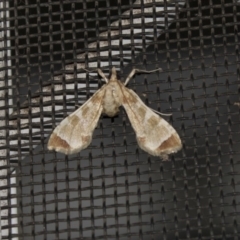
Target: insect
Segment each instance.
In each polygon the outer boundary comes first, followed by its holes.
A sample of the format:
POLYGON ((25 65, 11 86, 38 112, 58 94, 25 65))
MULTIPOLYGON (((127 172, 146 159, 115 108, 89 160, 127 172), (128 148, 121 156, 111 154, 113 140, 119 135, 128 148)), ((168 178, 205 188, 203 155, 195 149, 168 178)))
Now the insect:
POLYGON ((142 70, 133 69, 127 78, 124 84, 117 79, 117 74, 114 66, 112 69, 110 80, 105 76, 101 69, 98 69, 98 73, 106 84, 101 87, 95 94, 78 109, 63 120, 55 129, 51 135, 48 144, 48 149, 67 154, 74 154, 88 147, 91 142, 94 129, 95 129, 101 114, 104 113, 110 117, 115 116, 119 111, 119 107, 123 106, 127 114, 133 128, 136 134, 137 141, 141 149, 154 156, 159 156, 166 159, 169 154, 176 152, 182 148, 182 144, 180 138, 174 128, 167 122, 152 110, 146 106, 134 91, 126 87, 126 86, 135 73, 142 70))

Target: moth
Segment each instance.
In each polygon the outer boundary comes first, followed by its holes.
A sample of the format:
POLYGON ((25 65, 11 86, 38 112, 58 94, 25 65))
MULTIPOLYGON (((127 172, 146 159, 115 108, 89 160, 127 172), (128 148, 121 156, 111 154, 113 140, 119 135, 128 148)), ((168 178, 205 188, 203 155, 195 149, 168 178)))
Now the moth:
POLYGON ((179 136, 174 128, 167 122, 152 110, 146 106, 134 91, 126 87, 126 86, 135 73, 142 70, 133 69, 126 79, 124 84, 117 79, 117 75, 115 67, 113 67, 111 73, 111 77, 108 79, 104 74, 101 69, 98 69, 98 73, 102 78, 105 83, 95 94, 78 109, 63 120, 55 129, 51 135, 48 144, 48 149, 67 154, 74 154, 88 147, 91 142, 93 132, 96 127, 101 114, 104 113, 110 117, 115 116, 119 111, 119 107, 123 106, 127 114, 133 128, 136 134, 137 142, 141 149, 154 156, 159 156, 166 159, 169 154, 174 153, 182 148, 182 144, 179 136))

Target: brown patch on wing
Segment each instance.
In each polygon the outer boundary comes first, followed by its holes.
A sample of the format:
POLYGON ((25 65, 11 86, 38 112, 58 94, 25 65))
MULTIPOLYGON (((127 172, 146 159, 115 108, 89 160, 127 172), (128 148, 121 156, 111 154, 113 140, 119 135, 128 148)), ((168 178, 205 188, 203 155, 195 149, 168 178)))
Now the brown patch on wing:
POLYGON ((75 115, 71 115, 73 116, 69 116, 69 123, 74 126, 76 126, 79 122, 79 118, 75 115))
POLYGON ((91 101, 93 104, 97 103, 102 100, 100 99, 103 97, 99 96, 99 94, 96 94, 92 96, 91 101))
POLYGON ((83 106, 82 109, 82 117, 85 117, 89 110, 89 107, 87 106, 83 106))
POLYGON ((169 149, 177 148, 182 144, 179 141, 178 135, 177 137, 175 134, 172 134, 171 137, 170 137, 166 140, 159 146, 157 150, 159 151, 163 151, 169 149))
POLYGON ((146 114, 146 109, 142 107, 139 107, 138 109, 138 113, 140 117, 144 119, 146 114))
POLYGON ((48 149, 50 150, 59 148, 63 149, 67 149, 66 150, 67 153, 68 149, 70 149, 70 145, 64 140, 58 136, 54 133, 53 133, 50 138, 50 139, 48 143, 48 149))
POLYGON ((87 142, 91 141, 91 137, 89 136, 82 136, 82 141, 85 143, 89 143, 87 142))
POLYGON ((146 137, 139 137, 137 138, 139 143, 142 144, 144 143, 146 139, 144 138, 146 137))
MULTIPOLYGON (((125 94, 123 96, 123 103, 126 104, 134 104, 138 102, 140 100, 130 92, 131 93, 125 94)), ((130 90, 128 89, 124 86, 123 86, 127 92, 130 90)))
POLYGON ((147 121, 151 126, 156 126, 159 122, 159 118, 155 116, 151 116, 147 121))

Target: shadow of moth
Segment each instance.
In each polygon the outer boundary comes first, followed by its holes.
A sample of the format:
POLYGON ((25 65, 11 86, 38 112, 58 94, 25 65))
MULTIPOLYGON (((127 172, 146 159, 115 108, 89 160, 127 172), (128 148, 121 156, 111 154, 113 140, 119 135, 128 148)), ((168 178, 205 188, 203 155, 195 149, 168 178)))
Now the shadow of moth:
MULTIPOLYGON (((169 154, 176 152, 182 148, 182 143, 176 131, 171 125, 145 105, 135 92, 128 88, 126 86, 136 72, 142 70, 133 69, 127 78, 124 84, 118 80, 115 67, 113 66, 110 79, 109 80, 99 68, 98 73, 106 84, 101 87, 91 98, 78 109, 63 120, 55 129, 51 135, 48 144, 48 149, 67 154, 74 154, 88 147, 92 140, 92 136, 94 129, 95 129, 101 114, 104 113, 110 117, 115 116, 119 111, 119 107, 123 106, 127 114, 133 128, 136 134, 137 142, 141 149, 154 156, 159 156, 166 160, 169 154)), ((148 73, 154 71, 142 71, 148 73)))

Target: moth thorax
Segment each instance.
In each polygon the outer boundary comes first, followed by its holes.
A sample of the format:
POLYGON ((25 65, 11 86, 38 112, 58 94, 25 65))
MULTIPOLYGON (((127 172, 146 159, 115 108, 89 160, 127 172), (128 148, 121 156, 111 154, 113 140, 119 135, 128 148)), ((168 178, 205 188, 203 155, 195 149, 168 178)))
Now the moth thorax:
POLYGON ((119 86, 116 84, 111 84, 107 87, 106 92, 103 101, 103 113, 104 113, 110 117, 116 116, 119 111, 119 108, 122 104, 122 95, 120 89, 119 91, 119 86))

